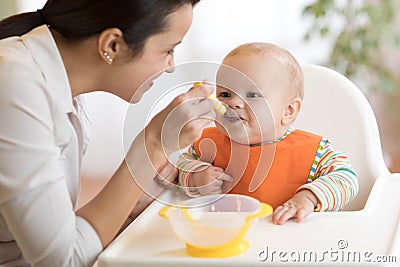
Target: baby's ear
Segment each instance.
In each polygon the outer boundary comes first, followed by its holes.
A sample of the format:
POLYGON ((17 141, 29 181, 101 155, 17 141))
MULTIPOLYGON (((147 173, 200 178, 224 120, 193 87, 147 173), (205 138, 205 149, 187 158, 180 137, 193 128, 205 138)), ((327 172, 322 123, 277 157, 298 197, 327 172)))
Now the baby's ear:
POLYGON ((283 125, 287 125, 292 124, 298 115, 298 112, 299 114, 301 108, 302 102, 301 98, 297 97, 292 99, 291 100, 288 104, 284 114, 281 121, 283 125))

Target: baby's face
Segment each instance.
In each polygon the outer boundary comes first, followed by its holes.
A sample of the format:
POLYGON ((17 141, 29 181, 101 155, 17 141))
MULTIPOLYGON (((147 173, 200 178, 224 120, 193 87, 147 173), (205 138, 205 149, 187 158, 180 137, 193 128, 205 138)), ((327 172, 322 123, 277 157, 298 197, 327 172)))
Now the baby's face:
POLYGON ((289 97, 288 98, 287 89, 290 84, 288 71, 281 65, 275 61, 266 59, 262 55, 239 54, 225 59, 217 75, 217 83, 216 94, 219 100, 225 104, 227 108, 226 113, 217 118, 217 127, 233 140, 242 144, 253 144, 276 139, 283 135, 285 130, 285 126, 281 124, 281 119, 287 106, 289 97))

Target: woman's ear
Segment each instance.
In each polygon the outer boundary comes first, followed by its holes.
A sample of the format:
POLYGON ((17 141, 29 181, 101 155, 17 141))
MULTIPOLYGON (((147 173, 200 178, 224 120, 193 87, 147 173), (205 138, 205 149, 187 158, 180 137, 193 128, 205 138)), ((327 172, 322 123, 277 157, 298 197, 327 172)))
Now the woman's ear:
POLYGON ((283 125, 285 125, 292 124, 298 115, 300 111, 302 103, 302 99, 298 97, 291 99, 286 109, 281 121, 283 125))
POLYGON ((101 32, 98 38, 98 51, 100 55, 100 56, 106 63, 111 65, 114 61, 117 56, 123 51, 123 49, 126 45, 125 41, 123 37, 123 34, 121 30, 117 28, 109 28, 101 32))

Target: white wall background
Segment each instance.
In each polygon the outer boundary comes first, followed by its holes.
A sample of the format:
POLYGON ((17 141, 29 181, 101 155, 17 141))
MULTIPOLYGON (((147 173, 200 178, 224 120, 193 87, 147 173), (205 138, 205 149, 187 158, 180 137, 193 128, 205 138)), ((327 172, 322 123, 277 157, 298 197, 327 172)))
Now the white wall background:
MULTIPOLYGON (((176 64, 195 61, 220 62, 226 53, 239 44, 256 41, 273 42, 288 49, 302 63, 312 63, 317 64, 324 61, 330 50, 330 43, 326 41, 316 40, 307 43, 303 43, 303 36, 309 21, 301 17, 302 9, 311 0, 201 0, 194 10, 194 18, 192 26, 182 44, 176 48, 176 64)), ((93 122, 91 142, 83 164, 83 175, 87 177, 100 178, 106 178, 110 176, 123 158, 122 132, 125 114, 128 105, 116 97, 103 93, 93 93, 88 95, 87 99, 89 111, 93 122)), ((44 6, 45 0, 19 0, 17 6, 20 11, 31 11, 44 6)), ((140 104, 136 108, 140 113, 140 104)), ((138 125, 136 132, 140 130, 138 125)), ((134 120, 130 123, 135 124, 134 120)))

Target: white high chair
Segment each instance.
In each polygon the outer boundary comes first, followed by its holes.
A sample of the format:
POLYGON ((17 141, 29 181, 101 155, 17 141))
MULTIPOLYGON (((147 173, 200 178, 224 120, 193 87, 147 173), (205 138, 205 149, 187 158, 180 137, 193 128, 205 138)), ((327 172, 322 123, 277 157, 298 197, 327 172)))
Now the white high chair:
POLYGON ((305 78, 305 93, 303 106, 294 126, 297 128, 322 135, 330 140, 335 150, 341 151, 348 155, 351 162, 358 175, 359 181, 359 192, 356 198, 346 206, 345 210, 358 210, 363 208, 369 194, 374 183, 378 177, 389 174, 388 170, 383 159, 378 128, 372 109, 365 97, 357 86, 348 79, 335 71, 325 67, 312 65, 305 65, 302 67, 305 78))
MULTIPOLYGON (((260 219, 255 228, 245 237, 251 246, 245 253, 229 258, 192 258, 185 254, 185 244, 174 234, 166 219, 158 217, 158 211, 165 206, 162 202, 153 202, 99 257, 99 267, 146 266, 260 266, 285 266, 295 262, 299 266, 366 266, 400 266, 400 174, 390 174, 383 161, 378 130, 375 118, 370 106, 365 97, 353 83, 342 75, 326 67, 311 65, 303 65, 305 79, 305 96, 302 110, 294 127, 322 135, 330 139, 334 148, 347 154, 358 174, 360 190, 355 200, 346 207, 346 211, 313 213, 300 224, 290 221, 281 226, 273 225, 268 218, 260 219)), ((183 198, 177 191, 170 191, 162 196, 163 200, 176 202, 183 198)))

